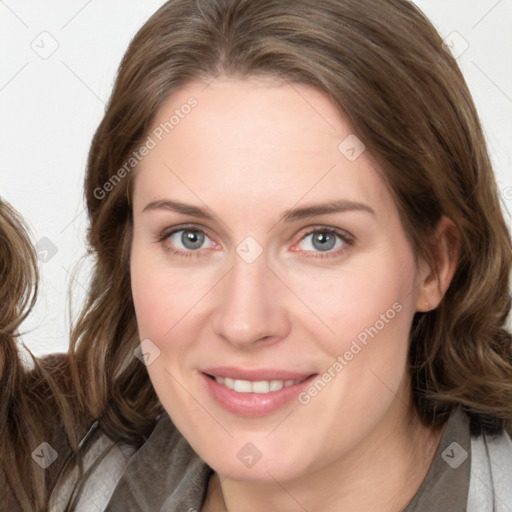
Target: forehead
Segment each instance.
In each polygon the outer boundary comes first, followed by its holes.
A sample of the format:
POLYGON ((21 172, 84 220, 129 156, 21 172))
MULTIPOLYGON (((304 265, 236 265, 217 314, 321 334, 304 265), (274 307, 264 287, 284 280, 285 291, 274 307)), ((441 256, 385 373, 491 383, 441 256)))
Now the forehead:
POLYGON ((267 79, 233 80, 218 78, 208 85, 193 83, 181 88, 169 97, 159 111, 153 124, 152 132, 162 126, 174 116, 172 129, 161 135, 171 143, 173 138, 189 144, 183 149, 192 149, 197 142, 208 142, 208 147, 203 146, 205 151, 210 152, 216 147, 227 156, 237 150, 249 155, 257 152, 262 145, 268 149, 265 154, 273 157, 280 154, 328 151, 336 154, 338 137, 351 132, 333 106, 322 92, 304 85, 279 82, 267 79), (189 110, 186 106, 193 97, 198 104, 189 110), (193 141, 185 136, 194 132, 198 139, 193 141))
POLYGON ((202 83, 191 83, 174 92, 161 107, 148 133, 154 146, 138 165, 135 183, 135 199, 154 200, 158 195, 180 193, 197 202, 198 197, 214 202, 220 197, 229 197, 232 206, 249 207, 264 203, 285 208, 300 201, 312 202, 318 199, 339 199, 365 201, 369 203, 384 202, 383 207, 390 207, 390 197, 376 170, 376 164, 367 150, 353 159, 362 148, 344 117, 323 92, 308 86, 266 79, 230 80, 224 78, 215 80, 207 86, 202 83))

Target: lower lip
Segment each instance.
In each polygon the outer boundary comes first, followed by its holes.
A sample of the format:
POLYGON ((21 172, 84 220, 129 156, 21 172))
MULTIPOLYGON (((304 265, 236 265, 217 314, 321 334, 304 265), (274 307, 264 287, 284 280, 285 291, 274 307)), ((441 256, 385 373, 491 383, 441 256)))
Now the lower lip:
POLYGON ((284 387, 280 390, 267 393, 242 393, 234 391, 219 383, 214 379, 203 373, 201 374, 211 396, 220 406, 229 412, 244 416, 259 417, 270 414, 284 407, 294 401, 302 390, 308 387, 313 379, 317 376, 316 374, 309 377, 305 380, 292 386, 284 387))

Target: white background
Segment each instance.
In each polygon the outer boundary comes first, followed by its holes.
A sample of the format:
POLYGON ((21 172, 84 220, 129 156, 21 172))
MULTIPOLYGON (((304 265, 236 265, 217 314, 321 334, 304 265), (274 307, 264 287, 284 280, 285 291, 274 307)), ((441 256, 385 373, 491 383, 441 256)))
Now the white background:
MULTIPOLYGON (((0 0, 0 106, 1 110, 0 139, 0 192, 23 216, 29 224, 35 243, 46 237, 53 243, 57 252, 46 262, 40 262, 41 290, 36 309, 24 325, 23 341, 38 355, 67 350, 69 335, 69 307, 68 288, 72 285, 73 305, 81 300, 87 282, 88 260, 76 268, 85 253, 86 215, 84 211, 82 185, 87 154, 93 133, 102 117, 119 62, 131 39, 147 18, 162 4, 163 0, 110 0, 36 1, 0 0), (51 56, 43 54, 57 48, 51 56)), ((426 13, 443 37, 449 36, 459 51, 467 41, 468 47, 458 59, 481 116, 505 207, 509 209, 512 202, 512 78, 511 67, 512 43, 512 0, 416 0, 416 4, 426 13)))

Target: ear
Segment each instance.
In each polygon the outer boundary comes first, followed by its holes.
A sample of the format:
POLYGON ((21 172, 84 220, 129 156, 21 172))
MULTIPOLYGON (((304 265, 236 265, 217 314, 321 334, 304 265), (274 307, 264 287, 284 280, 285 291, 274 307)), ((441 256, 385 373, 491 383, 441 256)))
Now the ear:
POLYGON ((438 223, 432 242, 431 250, 434 258, 434 262, 437 268, 433 268, 424 261, 422 262, 419 272, 419 281, 417 290, 416 311, 421 312, 426 312, 436 308, 443 298, 450 284, 456 269, 460 254, 460 233, 452 220, 445 216, 443 216, 438 223))

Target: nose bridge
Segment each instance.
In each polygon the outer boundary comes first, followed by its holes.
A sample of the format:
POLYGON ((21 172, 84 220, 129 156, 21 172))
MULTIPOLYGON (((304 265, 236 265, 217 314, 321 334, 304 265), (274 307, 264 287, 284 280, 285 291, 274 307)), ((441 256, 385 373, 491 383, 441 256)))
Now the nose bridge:
POLYGON ((286 329, 286 317, 284 306, 281 302, 282 296, 275 282, 276 278, 267 267, 267 260, 264 253, 252 261, 237 253, 234 256, 232 269, 223 281, 219 300, 217 304, 216 317, 214 324, 216 333, 235 345, 247 345, 263 339, 268 339, 283 336, 286 329))

